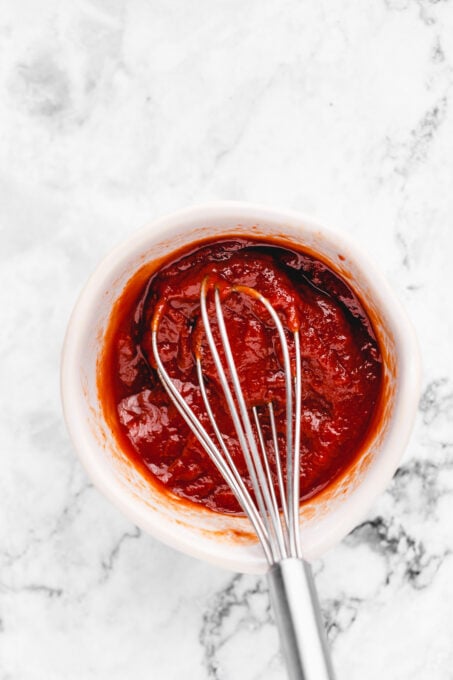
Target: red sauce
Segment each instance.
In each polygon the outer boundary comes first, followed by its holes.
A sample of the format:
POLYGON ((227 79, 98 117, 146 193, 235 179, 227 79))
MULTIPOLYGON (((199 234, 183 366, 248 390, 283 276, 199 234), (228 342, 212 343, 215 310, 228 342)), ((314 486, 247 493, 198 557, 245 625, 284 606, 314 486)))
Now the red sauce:
MULTIPOLYGON (((107 419, 129 458, 156 482, 178 496, 220 512, 237 513, 241 508, 219 473, 171 403, 156 374, 151 347, 151 322, 156 305, 166 302, 158 336, 161 357, 170 375, 179 381, 179 388, 209 430, 199 390, 194 361, 194 350, 200 342, 208 392, 218 423, 241 473, 247 479, 246 468, 211 357, 201 330, 199 298, 201 281, 208 274, 229 282, 254 287, 267 297, 277 310, 288 331, 288 340, 293 350, 291 330, 300 329, 303 396, 301 423, 301 461, 300 478, 301 500, 311 498, 334 482, 359 456, 376 416, 382 381, 381 353, 370 321, 360 301, 351 288, 327 265, 310 254, 281 247, 277 243, 235 238, 206 244, 170 256, 153 274, 144 269, 128 283, 112 314, 100 365, 99 390, 107 419)), ((237 293, 225 294, 223 306, 234 353, 248 405, 263 407, 269 400, 273 401, 282 452, 285 438, 285 404, 284 381, 279 348, 274 329, 261 304, 237 293)), ((272 452, 270 428, 263 417, 264 435, 272 452)))

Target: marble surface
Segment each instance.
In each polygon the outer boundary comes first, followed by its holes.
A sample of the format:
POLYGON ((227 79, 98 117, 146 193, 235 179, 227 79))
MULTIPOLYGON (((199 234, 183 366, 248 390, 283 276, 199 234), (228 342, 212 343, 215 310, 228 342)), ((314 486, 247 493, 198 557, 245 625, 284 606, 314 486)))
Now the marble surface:
POLYGON ((451 308, 453 225, 453 3, 446 0, 377 0, 373 3, 282 0, 220 1, 110 0, 3 0, 0 15, 0 399, 1 472, 0 477, 0 680, 102 680, 145 679, 274 680, 285 678, 264 582, 258 577, 231 574, 182 556, 137 530, 100 496, 80 468, 62 420, 59 392, 59 355, 67 320, 80 288, 101 257, 132 230, 155 217, 182 206, 213 199, 243 199, 297 209, 345 230, 372 254, 408 310, 418 331, 424 364, 423 392, 415 431, 396 477, 358 528, 314 566, 338 680, 447 680, 453 678, 453 380, 452 361, 453 313, 451 308))

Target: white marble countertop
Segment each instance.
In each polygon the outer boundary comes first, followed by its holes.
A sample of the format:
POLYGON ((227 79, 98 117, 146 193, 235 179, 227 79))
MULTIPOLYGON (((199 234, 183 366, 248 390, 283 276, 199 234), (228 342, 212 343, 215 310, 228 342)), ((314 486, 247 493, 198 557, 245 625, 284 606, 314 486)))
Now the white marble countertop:
POLYGON ((76 2, 3 0, 0 16, 0 399, 1 472, 0 477, 0 680, 181 680, 271 680, 285 678, 263 580, 229 573, 177 554, 134 528, 90 485, 74 454, 62 420, 59 392, 59 354, 68 317, 80 288, 101 257, 132 230, 155 217, 182 206, 213 199, 244 199, 297 209, 345 230, 372 254, 409 311, 419 335, 424 365, 423 393, 415 432, 396 477, 358 529, 314 566, 339 680, 446 680, 453 677, 453 633, 453 314, 450 296, 453 288, 453 3, 435 0, 317 1, 227 0, 194 2, 155 0, 80 0, 76 2))

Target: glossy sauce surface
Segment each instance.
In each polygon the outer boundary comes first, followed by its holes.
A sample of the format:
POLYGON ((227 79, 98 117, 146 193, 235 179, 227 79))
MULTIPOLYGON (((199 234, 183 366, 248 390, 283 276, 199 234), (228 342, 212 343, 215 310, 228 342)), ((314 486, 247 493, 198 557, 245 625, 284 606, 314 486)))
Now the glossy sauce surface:
MULTIPOLYGON (((132 279, 126 287, 112 314, 99 371, 98 384, 107 419, 128 456, 158 484, 180 497, 219 512, 240 513, 237 501, 219 473, 172 404, 157 376, 151 346, 151 322, 156 305, 165 305, 158 335, 160 355, 168 371, 207 429, 211 430, 202 401, 193 356, 201 351, 208 395, 218 423, 229 450, 246 482, 250 486, 245 464, 225 402, 200 319, 200 286, 204 277, 255 288, 268 298, 277 311, 286 329, 291 354, 294 350, 292 331, 299 329, 301 343, 302 391, 300 488, 302 500, 310 498, 330 484, 355 461, 371 427, 379 399, 381 383, 381 353, 370 322, 360 302, 350 287, 322 262, 309 255, 270 243, 241 239, 207 243, 172 258, 140 285, 132 279)), ((260 303, 225 286, 223 294, 223 310, 248 407, 257 406, 262 414, 263 431, 273 465, 274 451, 266 404, 271 400, 275 411, 280 451, 285 447, 285 397, 281 353, 274 326, 260 303)), ((211 299, 207 308, 214 319, 211 299)))

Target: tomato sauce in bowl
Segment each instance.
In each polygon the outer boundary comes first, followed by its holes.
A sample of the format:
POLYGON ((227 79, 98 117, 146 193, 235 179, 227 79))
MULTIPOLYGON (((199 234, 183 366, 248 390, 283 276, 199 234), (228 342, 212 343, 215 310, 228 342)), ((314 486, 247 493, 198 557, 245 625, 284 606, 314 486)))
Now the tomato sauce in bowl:
MULTIPOLYGON (((168 371, 205 426, 209 429, 196 374, 194 348, 200 341, 200 285, 206 275, 233 284, 241 284, 258 289, 276 308, 288 333, 298 327, 301 341, 302 389, 300 489, 302 502, 314 497, 338 479, 359 457, 377 418, 382 384, 382 355, 371 321, 362 303, 348 284, 324 262, 310 253, 265 239, 226 237, 220 240, 204 241, 172 254, 144 277, 142 269, 128 282, 112 312, 98 369, 98 390, 105 417, 122 449, 138 469, 154 484, 189 503, 200 504, 216 512, 238 514, 241 510, 233 494, 212 462, 172 404, 157 375, 151 349, 151 323, 156 307, 164 302, 165 308, 158 336, 161 357, 168 371)), ((265 315, 243 296, 232 293, 223 302, 231 342, 248 405, 262 408, 272 400, 279 437, 283 446, 286 422, 283 369, 274 331, 265 315)), ((209 353, 205 350, 203 361, 210 401, 229 450, 246 482, 250 486, 245 464, 209 353)), ((273 455, 270 427, 264 424, 264 436, 273 455)))

